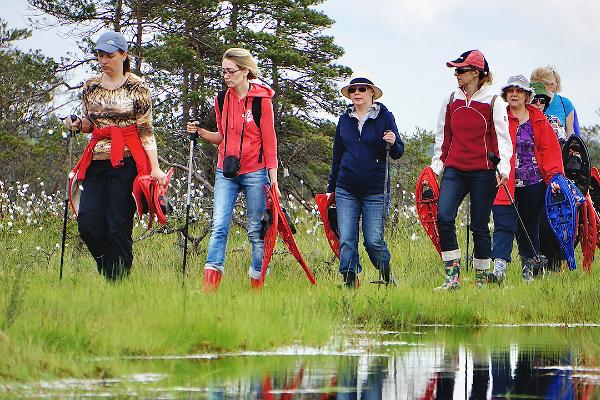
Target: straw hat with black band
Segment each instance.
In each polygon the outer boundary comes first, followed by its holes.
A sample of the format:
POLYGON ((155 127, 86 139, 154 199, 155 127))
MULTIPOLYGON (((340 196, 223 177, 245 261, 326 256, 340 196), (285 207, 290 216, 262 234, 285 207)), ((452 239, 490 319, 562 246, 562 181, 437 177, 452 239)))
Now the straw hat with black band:
POLYGON ((374 85, 372 81, 366 78, 362 77, 358 77, 351 80, 348 85, 344 86, 341 90, 342 95, 349 99, 351 98, 348 89, 353 86, 364 86, 369 87, 374 90, 373 102, 381 97, 382 97, 383 93, 381 89, 374 85))

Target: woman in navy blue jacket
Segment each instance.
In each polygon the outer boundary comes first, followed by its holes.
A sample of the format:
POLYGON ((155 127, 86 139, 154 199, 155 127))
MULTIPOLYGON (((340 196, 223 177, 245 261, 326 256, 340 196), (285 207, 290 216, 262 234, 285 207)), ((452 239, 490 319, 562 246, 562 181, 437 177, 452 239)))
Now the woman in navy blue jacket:
MULTIPOLYGON (((400 158, 404 149, 393 115, 383 104, 374 101, 382 96, 382 91, 369 80, 363 77, 351 79, 349 84, 341 89, 342 94, 353 102, 339 120, 334 141, 332 165, 327 191, 335 193, 340 246, 340 271, 346 286, 356 288, 359 284, 357 276, 362 270, 359 260, 358 246, 359 236, 359 221, 362 214, 362 224, 365 247, 371 261, 378 270, 386 284, 390 279, 390 254, 383 237, 384 184, 386 163, 386 146, 390 145, 390 156, 394 159, 400 158)), ((386 212, 389 205, 389 193, 385 201, 386 212)), ((389 176, 386 184, 389 190, 389 176)))

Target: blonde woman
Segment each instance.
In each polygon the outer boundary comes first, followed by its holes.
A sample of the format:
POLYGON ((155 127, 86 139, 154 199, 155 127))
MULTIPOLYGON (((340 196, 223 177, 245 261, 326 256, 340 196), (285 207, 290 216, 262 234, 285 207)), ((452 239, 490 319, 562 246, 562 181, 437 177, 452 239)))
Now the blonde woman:
POLYGON ((574 134, 579 134, 579 125, 575 109, 571 101, 567 98, 557 93, 561 91, 561 80, 560 76, 552 66, 535 68, 531 74, 530 80, 532 83, 536 82, 540 82, 544 85, 547 94, 550 98, 550 103, 544 114, 557 117, 565 129, 567 136, 574 134))
POLYGON ((488 225, 489 217, 499 184, 504 184, 508 178, 513 147, 508 128, 508 120, 505 102, 497 97, 491 88, 492 78, 488 63, 483 54, 478 50, 469 50, 456 59, 446 63, 447 67, 453 68, 458 88, 445 99, 439 114, 431 168, 438 175, 443 174, 441 181, 437 220, 439 229, 440 242, 445 271, 445 280, 438 289, 447 290, 460 288, 460 265, 461 253, 457 240, 455 222, 459 206, 467 194, 470 194, 470 217, 474 243, 473 266, 476 272, 476 286, 483 286, 486 281, 491 258, 491 240, 488 225), (501 158, 498 167, 500 175, 496 176, 495 166, 488 157, 490 151, 501 158))
POLYGON ((261 219, 266 207, 263 185, 277 185, 277 145, 272 104, 273 90, 263 85, 250 81, 257 78, 259 73, 256 61, 248 50, 237 48, 230 48, 223 54, 221 71, 227 90, 218 94, 215 98, 215 108, 218 132, 212 132, 200 127, 195 123, 188 123, 187 128, 188 133, 197 133, 202 139, 219 146, 217 169, 215 177, 213 219, 206 263, 204 269, 204 290, 213 291, 218 289, 224 269, 225 253, 232 214, 238 194, 241 190, 245 195, 248 238, 252 246, 249 272, 251 287, 260 287, 260 276, 263 253, 263 241, 260 237, 261 219), (255 115, 260 113, 260 119, 255 115))

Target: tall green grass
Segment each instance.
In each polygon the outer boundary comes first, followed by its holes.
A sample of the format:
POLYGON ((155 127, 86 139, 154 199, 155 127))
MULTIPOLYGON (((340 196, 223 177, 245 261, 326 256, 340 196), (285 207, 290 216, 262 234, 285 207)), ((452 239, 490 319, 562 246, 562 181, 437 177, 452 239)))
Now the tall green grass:
MULTIPOLYGON (((465 325, 540 323, 600 323, 600 317, 597 262, 590 273, 578 271, 548 275, 527 286, 521 281, 518 263, 510 267, 505 285, 475 289, 472 270, 463 274, 461 291, 440 293, 431 291, 444 279, 439 257, 427 238, 409 239, 414 226, 388 231, 393 267, 400 286, 387 288, 368 284, 378 276, 361 249, 363 271, 360 290, 352 291, 342 288, 337 265, 321 231, 311 235, 301 228, 295 239, 319 283, 316 287, 310 285, 299 265, 280 242, 277 246, 265 286, 261 292, 251 291, 247 274, 250 250, 244 233, 232 229, 223 280, 218 293, 206 294, 200 290, 206 245, 203 241, 188 259, 188 277, 181 282, 181 253, 174 235, 155 235, 134 244, 134 267, 130 277, 117 284, 108 283, 96 272, 94 263, 84 247, 75 237, 75 227, 71 224, 63 280, 58 280, 60 229, 58 221, 50 221, 41 229, 25 229, 20 235, 13 229, 0 230, 2 265, 0 269, 0 368, 0 380, 28 380, 36 378, 69 376, 80 377, 114 376, 127 367, 113 360, 89 362, 92 358, 217 352, 244 349, 259 350, 297 343, 314 346, 322 346, 349 335, 357 327, 373 330, 401 329, 414 324, 442 324, 465 325)), ((135 238, 144 233, 136 230, 135 238)))

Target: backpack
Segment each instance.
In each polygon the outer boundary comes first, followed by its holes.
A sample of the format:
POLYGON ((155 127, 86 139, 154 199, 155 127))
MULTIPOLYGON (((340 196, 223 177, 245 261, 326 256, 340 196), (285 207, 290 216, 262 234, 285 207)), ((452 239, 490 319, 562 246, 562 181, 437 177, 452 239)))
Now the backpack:
MULTIPOLYGON (((254 121, 260 131, 260 125, 262 113, 262 97, 254 97, 252 103, 252 113, 254 121)), ((227 91, 223 90, 218 92, 217 97, 217 102, 218 108, 220 113, 222 113, 224 102, 225 96, 227 91)))
MULTIPOLYGON (((261 127, 260 123, 262 114, 262 97, 254 97, 251 106, 253 118, 256 125, 261 133, 261 146, 258 161, 260 164, 262 161, 263 148, 262 143, 262 132, 260 128, 261 127)), ((228 90, 223 90, 218 92, 217 97, 217 105, 220 113, 222 114, 225 96, 228 90)))

